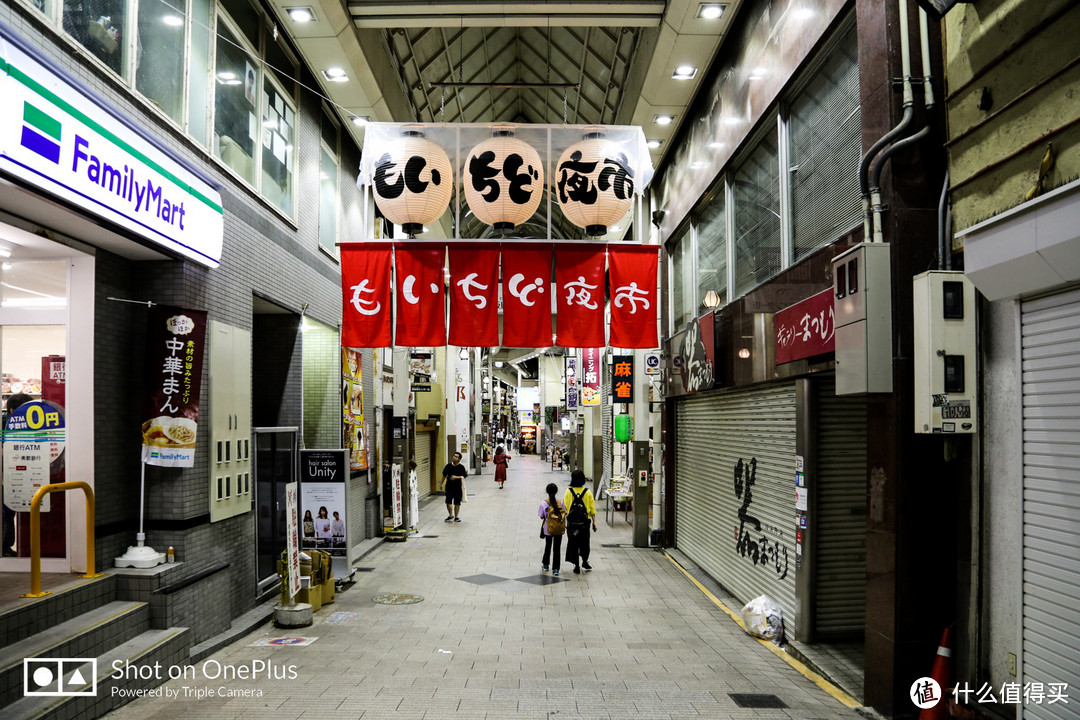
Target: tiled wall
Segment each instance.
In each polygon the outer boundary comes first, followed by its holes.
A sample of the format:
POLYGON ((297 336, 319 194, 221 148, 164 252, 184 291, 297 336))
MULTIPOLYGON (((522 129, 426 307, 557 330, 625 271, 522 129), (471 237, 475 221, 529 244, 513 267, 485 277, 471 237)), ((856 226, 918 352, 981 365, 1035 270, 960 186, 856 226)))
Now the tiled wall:
POLYGON ((341 376, 339 336, 337 330, 317 322, 309 321, 303 336, 303 397, 304 413, 303 442, 305 448, 342 448, 341 427, 342 400, 341 395, 342 380, 341 376))

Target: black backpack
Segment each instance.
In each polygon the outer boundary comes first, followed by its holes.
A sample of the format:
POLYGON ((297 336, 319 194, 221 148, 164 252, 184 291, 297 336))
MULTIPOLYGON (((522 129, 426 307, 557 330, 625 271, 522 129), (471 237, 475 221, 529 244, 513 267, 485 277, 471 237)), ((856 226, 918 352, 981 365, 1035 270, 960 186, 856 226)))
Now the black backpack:
POLYGON ((567 517, 567 526, 571 528, 583 528, 588 526, 590 521, 588 515, 583 499, 586 489, 582 489, 580 494, 575 493, 573 488, 570 488, 570 492, 573 497, 573 500, 568 510, 567 517))

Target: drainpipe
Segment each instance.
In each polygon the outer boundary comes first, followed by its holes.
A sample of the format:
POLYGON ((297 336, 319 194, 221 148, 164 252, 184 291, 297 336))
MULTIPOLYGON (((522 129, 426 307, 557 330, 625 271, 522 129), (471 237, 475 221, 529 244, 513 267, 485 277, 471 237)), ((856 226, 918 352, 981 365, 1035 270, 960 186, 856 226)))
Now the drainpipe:
POLYGON ((871 163, 876 155, 887 145, 905 132, 913 117, 913 91, 911 81, 910 56, 907 4, 907 0, 898 0, 903 84, 903 116, 898 124, 878 140, 862 158, 859 175, 864 219, 864 241, 874 241, 872 234, 871 215, 872 206, 880 206, 880 197, 875 198, 868 179, 871 163))
POLYGON ((884 209, 880 201, 880 177, 886 161, 892 156, 917 143, 929 135, 932 112, 935 102, 932 87, 932 77, 930 71, 929 40, 925 11, 919 8, 920 20, 920 37, 923 67, 924 100, 926 104, 926 116, 924 126, 916 133, 897 142, 881 153, 871 172, 870 183, 871 202, 873 217, 873 241, 882 243, 883 237, 881 215, 884 209))
POLYGON ((946 170, 938 207, 938 269, 946 269, 945 264, 947 261, 947 251, 951 256, 951 247, 947 249, 946 230, 946 208, 948 204, 948 192, 950 176, 947 168, 946 170))

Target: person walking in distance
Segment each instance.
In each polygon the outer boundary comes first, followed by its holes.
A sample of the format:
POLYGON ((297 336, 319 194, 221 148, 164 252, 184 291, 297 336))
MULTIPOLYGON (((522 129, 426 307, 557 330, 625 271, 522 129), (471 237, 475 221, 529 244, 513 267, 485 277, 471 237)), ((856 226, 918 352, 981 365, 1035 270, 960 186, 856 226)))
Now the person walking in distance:
POLYGON ((509 460, 509 456, 506 454, 503 445, 498 445, 493 460, 495 467, 494 481, 499 484, 499 488, 502 489, 507 478, 507 469, 509 460))
POLYGON ((549 568, 549 559, 555 576, 559 575, 560 563, 561 542, 566 530, 566 524, 567 510, 565 504, 556 498, 558 487, 555 483, 550 483, 546 486, 547 498, 542 501, 538 510, 538 514, 543 520, 540 536, 545 540, 545 547, 542 559, 542 569, 546 572, 549 568))
POLYGON ((447 463, 442 472, 446 504, 448 515, 444 522, 461 522, 459 515, 463 494, 463 482, 467 475, 467 469, 461 464, 462 454, 456 451, 452 456, 451 462, 447 463))
POLYGON ((590 551, 590 535, 597 530, 595 501, 591 490, 585 487, 586 479, 584 472, 576 469, 571 475, 571 483, 564 495, 563 503, 567 508, 567 543, 566 560, 574 565, 573 573, 580 574, 582 566, 586 571, 593 569, 589 563, 590 551))

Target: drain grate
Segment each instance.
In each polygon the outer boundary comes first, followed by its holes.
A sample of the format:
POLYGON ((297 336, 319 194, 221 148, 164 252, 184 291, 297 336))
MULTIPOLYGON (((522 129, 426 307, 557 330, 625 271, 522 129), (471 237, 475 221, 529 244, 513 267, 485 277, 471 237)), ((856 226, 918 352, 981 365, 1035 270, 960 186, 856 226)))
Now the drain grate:
POLYGON ((729 693, 729 698, 730 696, 737 706, 745 708, 760 708, 758 709, 773 708, 780 709, 787 708, 786 704, 775 695, 763 694, 747 694, 729 693))

